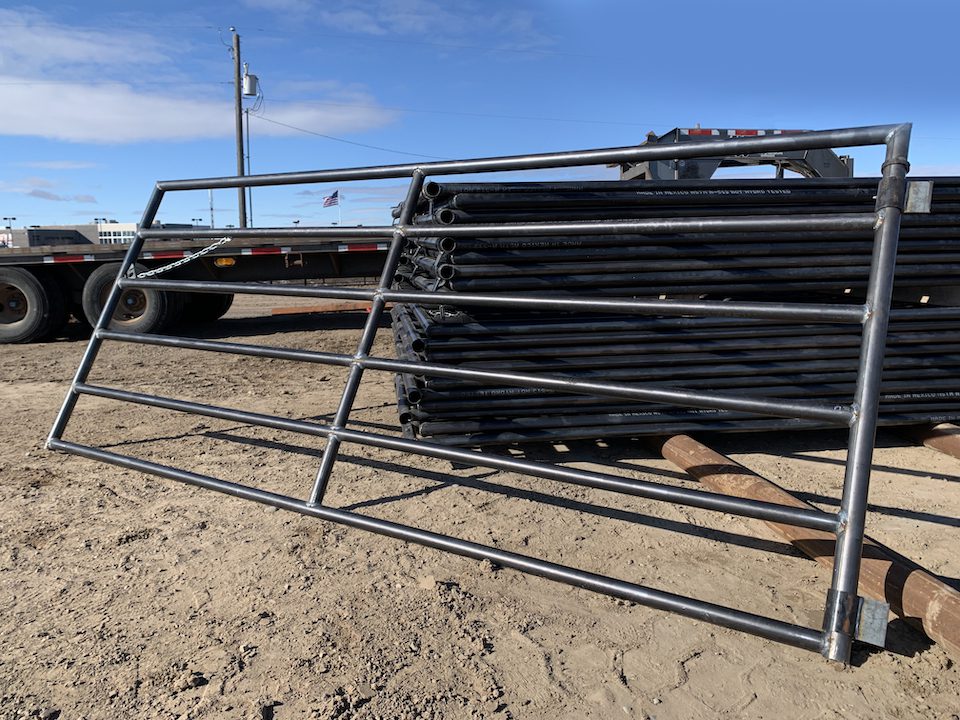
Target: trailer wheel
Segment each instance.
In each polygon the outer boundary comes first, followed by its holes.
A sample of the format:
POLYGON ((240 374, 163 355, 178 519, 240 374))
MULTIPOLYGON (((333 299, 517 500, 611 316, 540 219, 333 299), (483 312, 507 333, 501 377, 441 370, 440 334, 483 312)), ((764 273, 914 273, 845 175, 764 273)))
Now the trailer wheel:
POLYGON ((50 284, 49 288, 30 272, 17 268, 0 268, 0 343, 25 343, 40 339, 48 333, 58 316, 58 308, 61 315, 63 310, 63 299, 57 287, 50 284))
POLYGON ((192 293, 187 295, 186 305, 182 320, 187 323, 196 324, 216 321, 227 313, 233 303, 234 295, 227 293, 192 293))
POLYGON ((54 276, 39 271, 37 276, 47 296, 49 310, 48 325, 40 339, 46 340, 62 334, 69 319, 69 312, 64 291, 54 276))
MULTIPOLYGON (((147 289, 128 289, 123 291, 109 327, 115 329, 138 333, 149 333, 163 328, 175 313, 179 303, 171 300, 166 292, 147 289)), ((82 305, 84 314, 88 322, 95 326, 120 268, 120 264, 114 263, 101 266, 94 270, 85 282, 82 294, 82 305)), ((139 272, 143 272, 145 268, 138 265, 134 268, 139 272)))

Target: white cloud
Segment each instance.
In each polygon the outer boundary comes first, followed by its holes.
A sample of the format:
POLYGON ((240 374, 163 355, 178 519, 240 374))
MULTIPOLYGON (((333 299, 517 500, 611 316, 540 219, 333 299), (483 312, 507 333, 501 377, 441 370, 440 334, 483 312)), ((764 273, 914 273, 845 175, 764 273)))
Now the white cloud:
POLYGON ((80 161, 58 160, 51 160, 47 161, 28 161, 16 163, 17 166, 41 169, 58 170, 65 170, 88 169, 96 167, 96 163, 80 161))
POLYGON ((86 194, 67 196, 54 193, 48 191, 35 189, 25 193, 28 196, 40 199, 61 202, 71 201, 85 203, 96 203, 96 199, 92 195, 86 194))
POLYGON ((50 188, 54 187, 54 183, 44 178, 31 176, 24 178, 20 181, 23 185, 32 188, 50 188))
POLYGON ((72 72, 109 68, 120 68, 141 65, 155 65, 169 60, 170 56, 158 39, 148 34, 134 31, 112 32, 74 26, 59 25, 37 10, 0 10, 0 25, 5 27, 0 55, 0 73, 16 72, 20 76, 34 76, 40 73, 57 70, 68 70, 72 72))
POLYGON ((70 201, 84 203, 97 203, 96 198, 90 194, 70 195, 65 195, 51 191, 57 184, 44 178, 36 177, 27 177, 14 182, 0 181, 0 192, 9 193, 14 193, 38 199, 59 202, 65 202, 70 201))
MULTIPOLYGON (((0 132, 7 135, 34 136, 74 142, 125 143, 152 140, 186 140, 229 137, 234 133, 233 103, 146 92, 121 84, 76 86, 41 83, 12 85, 7 88, 4 103, 0 104, 0 132), (67 114, 63 108, 77 108, 67 114)), ((268 116, 275 121, 321 133, 356 132, 383 126, 392 121, 394 114, 370 104, 362 107, 350 105, 329 106, 301 102, 272 106, 268 116)), ((276 136, 297 135, 297 130, 273 124, 261 124, 258 133, 276 136)), ((0 76, 0 86, 10 78, 0 76)))
MULTIPOLYGON (((233 101, 187 95, 182 84, 177 92, 159 90, 142 79, 164 66, 167 79, 177 76, 176 48, 169 48, 147 34, 126 30, 120 33, 58 25, 37 10, 0 10, 0 26, 7 26, 0 52, 0 83, 5 97, 0 105, 0 135, 40 137, 63 141, 113 144, 149 141, 178 141, 231 137, 234 132, 233 101)), ((378 108, 374 99, 359 87, 322 83, 313 99, 269 106, 269 117, 282 125, 264 123, 259 133, 283 137, 299 132, 283 125, 291 125, 322 134, 363 131, 389 124, 395 115, 378 108), (319 103, 322 99, 340 102, 327 107, 319 103)), ((298 0, 258 0, 274 8, 290 10, 298 5, 298 0)), ((77 168, 61 164, 58 169, 77 168)))

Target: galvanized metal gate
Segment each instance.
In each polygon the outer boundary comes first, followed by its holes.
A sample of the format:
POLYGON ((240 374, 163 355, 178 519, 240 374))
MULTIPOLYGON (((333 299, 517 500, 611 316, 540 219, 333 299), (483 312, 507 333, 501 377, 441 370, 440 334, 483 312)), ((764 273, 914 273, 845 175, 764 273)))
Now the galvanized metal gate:
POLYGON ((848 662, 853 640, 864 631, 859 620, 864 603, 857 590, 873 446, 901 214, 905 206, 910 125, 904 124, 723 140, 693 145, 647 146, 416 164, 164 182, 158 183, 141 220, 139 234, 127 254, 46 444, 49 448, 153 474, 341 524, 478 559, 819 652, 832 661, 848 662), (722 231, 745 232, 785 230, 874 230, 875 242, 865 305, 617 299, 467 294, 443 295, 390 289, 406 238, 436 236, 436 227, 412 223, 425 178, 445 175, 723 156, 771 151, 850 147, 882 144, 887 148, 874 212, 799 216, 782 215, 729 218, 698 218, 444 226, 442 235, 454 237, 569 235, 722 231), (412 453, 726 513, 828 531, 836 534, 835 564, 821 628, 809 628, 627 582, 429 531, 326 506, 324 499, 343 442, 412 453), (795 508, 492 454, 348 428, 351 412, 365 369, 465 379, 494 380, 505 384, 692 407, 744 411, 768 416, 821 420, 849 428, 849 444, 842 500, 838 513, 795 508), (441 304, 477 307, 775 319, 791 321, 863 324, 857 388, 852 405, 838 406, 671 388, 650 388, 396 360, 371 356, 374 338, 387 303, 441 304), (233 238, 360 237, 391 240, 378 288, 318 288, 196 281, 175 281, 127 276, 147 238, 221 237, 223 230, 149 230, 165 193, 199 189, 339 182, 409 177, 410 183, 398 221, 394 226, 347 228, 266 228, 230 230, 233 238), (313 486, 304 498, 290 497, 62 439, 76 405, 83 394, 325 438, 326 444, 313 486), (87 378, 105 341, 136 343, 348 367, 347 381, 332 423, 327 425, 88 384, 87 378), (353 355, 317 352, 169 336, 126 333, 107 328, 123 290, 133 288, 196 293, 245 293, 369 301, 371 310, 353 355))

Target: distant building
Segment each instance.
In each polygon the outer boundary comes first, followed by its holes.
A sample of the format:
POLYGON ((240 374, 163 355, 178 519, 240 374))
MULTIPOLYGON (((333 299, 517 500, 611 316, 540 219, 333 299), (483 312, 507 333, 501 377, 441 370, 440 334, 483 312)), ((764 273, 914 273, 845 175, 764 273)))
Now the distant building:
POLYGON ((120 244, 129 243, 134 240, 138 227, 137 223, 120 223, 115 221, 111 221, 106 223, 102 223, 96 226, 97 230, 99 244, 120 244))

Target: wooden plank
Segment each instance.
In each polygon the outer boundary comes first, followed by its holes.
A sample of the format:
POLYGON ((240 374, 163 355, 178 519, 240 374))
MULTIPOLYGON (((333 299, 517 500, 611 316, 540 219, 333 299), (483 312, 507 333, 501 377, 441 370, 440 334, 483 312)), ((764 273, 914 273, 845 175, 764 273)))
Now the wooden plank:
POLYGON ((960 426, 948 423, 942 423, 937 425, 931 426, 905 428, 910 435, 925 446, 956 458, 960 460, 960 426))
MULTIPOLYGON (((368 311, 370 307, 370 303, 365 301, 350 301, 330 300, 313 305, 293 306, 274 308, 271 311, 271 315, 287 315, 302 314, 325 313, 334 313, 354 311, 368 311)), ((390 304, 386 305, 389 309, 390 304)))
MULTIPOLYGON (((944 583, 918 564, 870 538, 866 538, 863 550, 859 589, 862 595, 886 602, 896 615, 940 644, 955 658, 960 659, 960 593, 944 583)), ((679 435, 658 441, 658 449, 665 458, 702 482, 708 489, 734 496, 804 508, 814 507, 800 500, 784 489, 688 436, 679 435)), ((764 522, 775 533, 821 564, 832 569, 834 556, 835 537, 830 533, 771 522, 764 522)))

